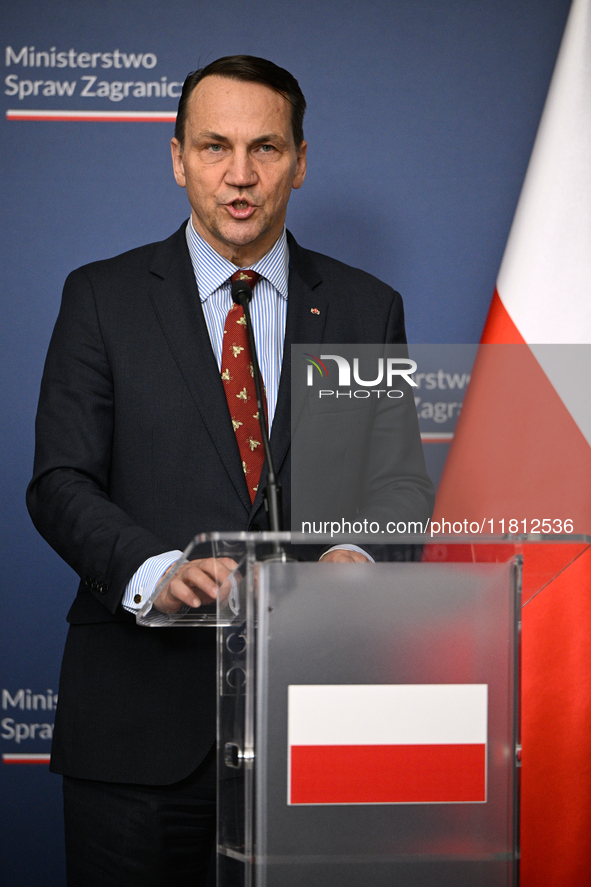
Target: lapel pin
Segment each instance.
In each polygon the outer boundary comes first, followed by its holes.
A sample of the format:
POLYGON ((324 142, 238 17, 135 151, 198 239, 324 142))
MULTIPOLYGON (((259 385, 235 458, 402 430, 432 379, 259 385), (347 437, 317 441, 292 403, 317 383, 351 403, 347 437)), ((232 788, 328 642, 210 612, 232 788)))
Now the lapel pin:
POLYGON ((311 308, 311 313, 315 315, 320 315, 320 310, 317 308, 311 308))

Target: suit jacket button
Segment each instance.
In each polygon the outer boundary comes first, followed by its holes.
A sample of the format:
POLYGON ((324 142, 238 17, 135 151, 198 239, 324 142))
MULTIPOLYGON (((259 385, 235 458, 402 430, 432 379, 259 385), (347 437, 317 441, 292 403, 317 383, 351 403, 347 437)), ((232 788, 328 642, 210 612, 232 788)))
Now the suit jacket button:
POLYGON ((261 532, 262 530, 261 526, 258 523, 254 522, 249 526, 248 531, 253 532, 261 532))

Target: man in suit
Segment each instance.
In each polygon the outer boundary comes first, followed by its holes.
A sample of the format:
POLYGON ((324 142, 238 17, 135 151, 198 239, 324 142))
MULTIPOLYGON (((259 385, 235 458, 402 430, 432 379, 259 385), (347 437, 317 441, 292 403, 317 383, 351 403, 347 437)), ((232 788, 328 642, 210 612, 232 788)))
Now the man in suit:
MULTIPOLYGON (((82 578, 68 618, 70 625, 63 662, 51 768, 64 776, 68 885, 178 885, 203 883, 214 832, 215 792, 215 641, 212 630, 138 628, 133 615, 196 532, 267 528, 262 492, 267 471, 264 465, 257 491, 249 489, 220 374, 224 319, 231 306, 229 276, 239 268, 252 268, 261 275, 251 303, 271 426, 271 446, 285 494, 286 527, 290 511, 290 396, 289 345, 293 342, 405 342, 401 296, 367 274, 300 247, 283 228, 291 190, 304 184, 307 151, 302 126, 305 102, 295 78, 269 61, 248 57, 227 57, 187 77, 171 147, 175 179, 188 193, 192 218, 167 240, 74 271, 68 278, 45 369, 39 405, 34 476, 28 490, 28 506, 38 530, 82 578)), ((212 600, 232 564, 204 559, 185 564, 157 599, 156 606, 166 612, 212 600)), ((408 519, 426 519, 432 506, 432 489, 416 447, 411 447, 398 484, 408 519)), ((366 560, 364 553, 353 548, 329 551, 327 560, 366 560)))

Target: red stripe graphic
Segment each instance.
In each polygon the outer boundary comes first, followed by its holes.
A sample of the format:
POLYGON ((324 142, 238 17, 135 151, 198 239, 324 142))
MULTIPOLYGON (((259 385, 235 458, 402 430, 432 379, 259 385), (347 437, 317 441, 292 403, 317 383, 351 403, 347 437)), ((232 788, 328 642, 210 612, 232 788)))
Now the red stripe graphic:
POLYGON ((486 798, 486 746, 482 744, 456 745, 432 745, 307 746, 291 746, 291 763, 290 804, 463 803, 484 802, 486 798))
POLYGON ((446 433, 424 432, 421 435, 421 440, 423 444, 451 444, 454 436, 453 432, 446 433))
POLYGON ((25 764, 29 765, 34 764, 40 764, 47 765, 50 761, 50 754, 13 754, 7 753, 2 755, 3 764, 25 764))
POLYGON ((139 113, 127 112, 76 112, 58 111, 54 112, 19 111, 7 110, 5 119, 13 121, 72 122, 175 122, 177 113, 171 112, 143 112, 139 113))

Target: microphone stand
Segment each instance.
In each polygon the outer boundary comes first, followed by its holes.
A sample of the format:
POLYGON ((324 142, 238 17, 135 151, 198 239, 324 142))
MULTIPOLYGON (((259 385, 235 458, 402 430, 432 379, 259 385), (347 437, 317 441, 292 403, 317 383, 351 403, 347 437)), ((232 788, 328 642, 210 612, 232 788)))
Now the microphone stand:
MULTIPOLYGON (((258 413, 263 445, 268 468, 267 484, 264 493, 266 509, 268 513, 270 530, 275 533, 283 530, 282 500, 282 490, 276 476, 270 448, 267 420, 263 402, 263 395, 259 365, 249 305, 252 295, 251 287, 247 281, 232 281, 232 297, 234 302, 243 307, 252 362, 258 413)), ((280 543, 276 540, 273 544, 273 557, 285 562, 286 556, 280 543)))

